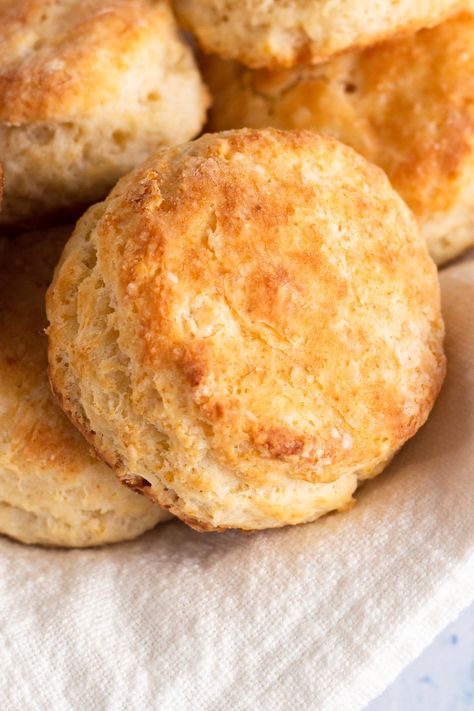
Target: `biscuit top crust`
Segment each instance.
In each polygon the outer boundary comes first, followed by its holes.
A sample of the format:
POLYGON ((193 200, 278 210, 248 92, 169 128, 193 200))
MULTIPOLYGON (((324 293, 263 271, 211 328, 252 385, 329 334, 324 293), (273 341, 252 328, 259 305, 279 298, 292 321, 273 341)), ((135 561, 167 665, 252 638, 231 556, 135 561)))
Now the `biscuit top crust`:
POLYGON ((331 135, 352 147, 385 170, 392 184, 420 219, 429 219, 435 212, 448 210, 456 204, 463 189, 472 180, 474 157, 474 14, 464 13, 435 28, 393 40, 369 49, 349 54, 317 66, 273 71, 263 70, 252 72, 236 63, 202 57, 204 75, 215 97, 209 124, 211 131, 250 126, 257 128, 270 125, 280 128, 305 128, 331 135))
POLYGON ((98 113, 109 103, 133 90, 131 83, 135 66, 147 61, 143 53, 153 43, 155 62, 157 50, 162 52, 164 64, 179 62, 184 51, 180 43, 170 43, 169 38, 177 35, 171 11, 166 3, 159 0, 9 0, 0 0, 0 120, 13 124, 54 119, 66 121, 73 117, 98 113))
MULTIPOLYGON (((147 460, 164 471, 166 459, 173 470, 207 457, 256 485, 275 472, 309 481, 328 481, 373 461, 402 444, 425 420, 443 380, 442 326, 436 271, 409 211, 391 187, 383 172, 337 141, 308 132, 285 132, 269 129, 206 135, 192 143, 163 151, 120 181, 109 197, 77 230, 65 251, 48 299, 51 374, 57 390, 70 400, 69 411, 82 409, 82 427, 92 429, 100 453, 120 470, 146 472, 147 460), (99 405, 114 371, 126 399, 99 405), (78 381, 71 387, 72 372, 78 381)), ((195 487, 205 486, 196 474, 195 487)))

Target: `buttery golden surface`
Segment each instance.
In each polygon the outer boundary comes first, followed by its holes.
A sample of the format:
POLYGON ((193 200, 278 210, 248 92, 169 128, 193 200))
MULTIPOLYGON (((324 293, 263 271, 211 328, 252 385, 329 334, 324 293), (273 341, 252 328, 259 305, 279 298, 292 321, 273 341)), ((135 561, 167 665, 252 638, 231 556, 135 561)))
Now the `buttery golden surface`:
POLYGON ((465 13, 431 30, 423 30, 409 37, 394 40, 366 50, 352 53, 318 66, 275 71, 251 71, 236 63, 203 57, 204 75, 215 97, 208 125, 212 131, 242 127, 309 128, 341 140, 384 169, 393 185, 415 213, 433 258, 440 265, 474 244, 474 15, 465 13))
POLYGON ((203 49, 227 59, 237 60, 251 67, 292 66, 299 63, 318 63, 342 51, 371 45, 400 33, 412 32, 424 27, 432 27, 459 11, 472 6, 472 0, 210 0, 173 0, 178 16, 185 27, 194 33, 203 49))
POLYGON ((0 155, 4 164, 6 189, 4 211, 0 219, 5 223, 26 221, 29 217, 86 204, 103 197, 120 176, 142 161, 157 147, 189 139, 202 129, 208 98, 189 48, 181 39, 168 4, 162 0, 0 0, 0 155))
POLYGON ((119 182, 106 201, 86 212, 67 245, 47 297, 50 375, 61 405, 119 477, 197 528, 262 528, 311 521, 327 511, 349 506, 358 480, 374 476, 425 421, 444 377, 443 333, 436 270, 408 209, 389 184, 383 172, 337 141, 308 132, 283 132, 270 129, 207 135, 192 143, 162 151, 119 182))
POLYGON ((43 330, 46 324, 44 295, 63 245, 72 230, 59 229, 46 233, 32 233, 21 235, 15 240, 0 239, 0 532, 27 543, 67 546, 91 546, 133 538, 169 516, 142 497, 120 486, 111 470, 93 456, 87 444, 53 400, 47 376, 47 340, 43 330))

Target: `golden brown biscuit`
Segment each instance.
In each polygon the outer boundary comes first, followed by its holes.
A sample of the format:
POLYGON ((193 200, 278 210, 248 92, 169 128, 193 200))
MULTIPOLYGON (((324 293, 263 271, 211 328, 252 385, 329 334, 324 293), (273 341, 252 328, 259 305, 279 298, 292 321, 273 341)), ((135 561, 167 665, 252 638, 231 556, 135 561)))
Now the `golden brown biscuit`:
POLYGON ((209 126, 214 131, 243 127, 311 128, 319 133, 333 136, 351 146, 386 171, 391 182, 415 213, 432 256, 440 265, 474 244, 474 14, 463 14, 438 27, 339 58, 315 67, 300 67, 290 70, 252 72, 238 64, 211 58, 203 58, 204 75, 215 96, 209 126))
POLYGON ((36 221, 38 216, 87 205, 104 196, 120 176, 142 161, 158 147, 187 140, 198 133, 204 121, 208 97, 189 48, 180 38, 168 4, 162 0, 0 0, 0 155, 5 171, 5 201, 1 223, 36 221))
POLYGON ((472 5, 472 0, 376 0, 276 0, 173 0, 179 18, 185 27, 194 33, 203 50, 216 54, 224 58, 237 60, 253 68, 283 66, 292 66, 299 63, 317 63, 348 49, 365 47, 398 34, 436 25, 448 17, 472 5))
POLYGON ((47 298, 50 373, 54 389, 67 413, 121 478, 195 527, 256 529, 310 521, 331 510, 347 507, 359 480, 377 475, 401 445, 424 424, 444 376, 443 335, 436 270, 409 210, 391 187, 383 172, 337 141, 308 132, 282 132, 269 129, 205 135, 197 141, 163 151, 120 181, 105 202, 91 209, 79 223, 63 254, 47 298))
POLYGON ((0 239, 0 532, 26 543, 66 546, 92 546, 134 538, 162 520, 168 518, 168 514, 142 497, 120 486, 110 469, 92 455, 87 444, 66 418, 52 398, 47 375, 44 296, 62 247, 70 231, 63 228, 47 233, 32 233, 21 235, 16 241, 0 239))

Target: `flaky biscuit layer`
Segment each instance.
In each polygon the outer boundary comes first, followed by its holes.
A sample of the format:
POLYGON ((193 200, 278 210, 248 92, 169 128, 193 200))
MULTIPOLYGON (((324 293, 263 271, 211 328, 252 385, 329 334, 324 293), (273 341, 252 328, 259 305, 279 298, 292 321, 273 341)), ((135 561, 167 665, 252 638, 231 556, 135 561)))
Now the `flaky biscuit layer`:
POLYGON ((457 12, 472 7, 472 0, 361 0, 199 0, 173 0, 179 17, 184 26, 194 33, 203 50, 216 54, 226 59, 233 59, 255 68, 318 63, 344 51, 369 46, 401 33, 414 32, 421 28, 434 26, 457 12))
POLYGON ((71 229, 61 228, 47 232, 29 233, 0 241, 0 532, 23 542, 53 546, 91 546, 131 539, 169 517, 167 513, 119 484, 112 471, 92 454, 90 448, 53 400, 47 374, 44 295, 53 273, 53 269, 71 229))

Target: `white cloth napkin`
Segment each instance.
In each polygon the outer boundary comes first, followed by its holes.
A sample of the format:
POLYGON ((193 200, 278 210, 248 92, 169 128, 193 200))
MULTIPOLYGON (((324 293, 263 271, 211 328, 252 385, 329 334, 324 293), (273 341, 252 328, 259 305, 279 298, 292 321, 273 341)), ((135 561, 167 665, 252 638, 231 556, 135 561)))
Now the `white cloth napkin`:
POLYGON ((333 515, 307 526, 255 534, 198 534, 178 523, 167 524, 135 542, 92 551, 44 551, 0 539, 0 704, 3 711, 63 711, 155 711, 288 711, 355 711, 380 692, 474 596, 474 261, 447 269, 442 275, 449 367, 447 382, 428 424, 401 452, 388 472, 359 491, 357 506, 349 513, 333 515))

